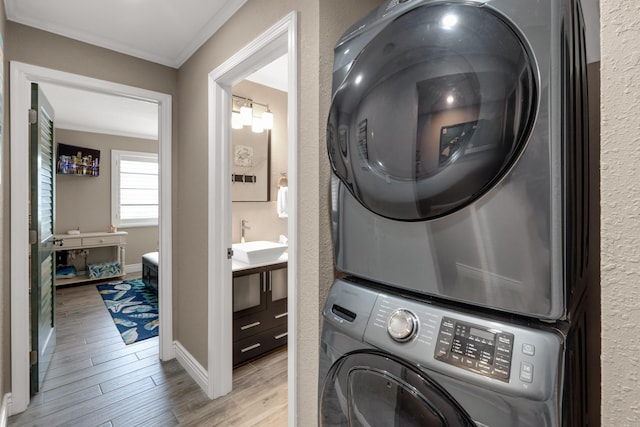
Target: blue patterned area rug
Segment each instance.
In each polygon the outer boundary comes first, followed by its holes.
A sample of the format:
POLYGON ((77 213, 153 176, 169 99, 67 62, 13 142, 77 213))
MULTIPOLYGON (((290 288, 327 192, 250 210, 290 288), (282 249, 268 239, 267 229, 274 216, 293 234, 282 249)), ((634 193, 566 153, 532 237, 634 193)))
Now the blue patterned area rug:
POLYGON ((157 336, 159 323, 158 314, 158 300, 156 292, 146 287, 141 278, 98 285, 96 286, 125 343, 130 344, 157 336))

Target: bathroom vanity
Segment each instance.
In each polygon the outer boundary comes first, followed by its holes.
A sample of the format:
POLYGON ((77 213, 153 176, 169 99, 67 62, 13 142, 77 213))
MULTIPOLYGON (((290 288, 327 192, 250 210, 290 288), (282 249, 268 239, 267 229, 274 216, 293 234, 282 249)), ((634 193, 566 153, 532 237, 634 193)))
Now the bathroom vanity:
POLYGON ((256 265, 251 265, 233 261, 233 362, 235 366, 250 360, 286 344, 287 340, 287 288, 288 284, 287 273, 287 254, 283 254, 279 259, 273 262, 256 265))

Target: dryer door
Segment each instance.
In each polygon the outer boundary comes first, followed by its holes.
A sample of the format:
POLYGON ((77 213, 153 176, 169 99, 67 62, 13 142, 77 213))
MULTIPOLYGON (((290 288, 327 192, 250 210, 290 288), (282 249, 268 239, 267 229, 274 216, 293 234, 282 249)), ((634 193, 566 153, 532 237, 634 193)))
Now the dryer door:
POLYGON ((394 356, 374 351, 357 351, 346 355, 337 360, 328 373, 320 398, 320 426, 412 427, 425 426, 475 427, 474 423, 462 407, 442 388, 425 374, 412 365, 394 356))
POLYGON ((372 38, 352 63, 346 76, 334 94, 328 120, 328 150, 333 170, 359 202, 372 212, 391 219, 415 221, 437 218, 462 208, 489 190, 509 169, 523 149, 535 117, 536 93, 535 69, 532 55, 520 34, 506 18, 487 5, 437 3, 417 7, 398 17, 372 38))

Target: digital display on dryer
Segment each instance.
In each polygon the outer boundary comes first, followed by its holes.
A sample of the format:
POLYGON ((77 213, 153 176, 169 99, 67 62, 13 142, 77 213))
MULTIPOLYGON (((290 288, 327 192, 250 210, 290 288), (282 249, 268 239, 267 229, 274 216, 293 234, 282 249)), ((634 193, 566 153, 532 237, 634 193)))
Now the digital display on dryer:
POLYGON ((472 337, 476 337, 480 338, 484 340, 489 340, 492 342, 496 341, 495 340, 495 334, 487 331, 471 327, 470 330, 472 337))
POLYGON ((510 376, 511 358, 514 338, 513 334, 497 331, 449 318, 444 316, 441 323, 434 358, 452 365, 489 377, 508 382, 510 376))
POLYGON ((495 349, 495 340, 496 334, 482 329, 475 328, 465 324, 457 323, 455 329, 451 351, 452 352, 473 360, 478 360, 489 365, 493 364, 495 349))

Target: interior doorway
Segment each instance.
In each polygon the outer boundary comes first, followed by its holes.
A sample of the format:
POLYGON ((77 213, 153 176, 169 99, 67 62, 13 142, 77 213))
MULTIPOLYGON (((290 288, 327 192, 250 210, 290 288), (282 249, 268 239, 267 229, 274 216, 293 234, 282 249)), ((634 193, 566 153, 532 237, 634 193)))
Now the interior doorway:
POLYGON ((27 113, 30 107, 30 83, 46 82, 77 89, 132 98, 154 103, 158 106, 158 116, 160 187, 159 242, 162 271, 159 280, 159 307, 160 319, 159 354, 162 361, 174 358, 172 322, 172 293, 171 188, 172 100, 171 95, 17 62, 10 62, 11 124, 10 144, 11 152, 11 277, 11 347, 12 397, 9 409, 10 415, 24 411, 29 403, 29 371, 28 360, 24 355, 29 353, 29 290, 27 285, 29 276, 28 242, 29 226, 25 210, 29 197, 28 160, 28 126, 27 113))
POLYGON ((296 415, 296 327, 297 297, 296 290, 297 268, 297 152, 298 148, 297 87, 297 16, 294 11, 285 17, 214 70, 209 75, 209 187, 208 286, 208 349, 208 385, 207 392, 210 398, 216 398, 232 390, 232 273, 228 251, 231 247, 231 168, 231 89, 233 85, 283 55, 287 55, 288 84, 287 99, 287 118, 289 207, 288 222, 288 322, 288 399, 289 425, 295 425, 296 415))

